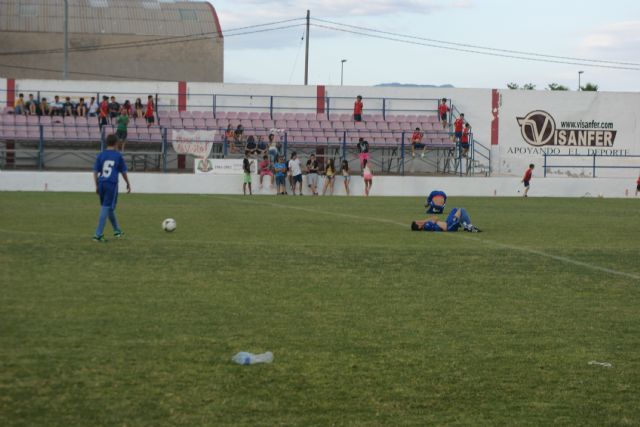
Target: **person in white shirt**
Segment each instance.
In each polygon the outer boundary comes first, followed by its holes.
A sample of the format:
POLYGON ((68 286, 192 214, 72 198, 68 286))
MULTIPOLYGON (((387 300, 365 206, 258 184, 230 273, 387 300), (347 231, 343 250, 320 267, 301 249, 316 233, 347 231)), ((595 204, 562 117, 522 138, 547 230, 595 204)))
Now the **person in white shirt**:
POLYGON ((296 195, 295 190, 296 192, 296 185, 299 184, 299 195, 303 196, 302 195, 302 173, 299 159, 297 158, 297 154, 294 150, 291 155, 291 158, 288 165, 292 178, 292 185, 293 195, 296 195))
POLYGON ((91 101, 89 103, 88 116, 91 117, 96 117, 99 106, 99 105, 95 97, 91 97, 91 101))

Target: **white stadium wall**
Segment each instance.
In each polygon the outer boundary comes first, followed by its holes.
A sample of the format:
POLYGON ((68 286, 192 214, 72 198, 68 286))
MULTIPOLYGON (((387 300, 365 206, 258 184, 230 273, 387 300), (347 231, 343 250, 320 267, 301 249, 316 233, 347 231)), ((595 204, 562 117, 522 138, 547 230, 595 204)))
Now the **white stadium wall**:
MULTIPOLYGON (((519 178, 509 177, 469 178, 461 177, 422 177, 374 176, 371 196, 409 196, 424 197, 433 189, 443 189, 451 196, 517 197, 521 195, 522 186, 519 178)), ((242 194, 243 175, 181 174, 131 173, 129 175, 134 193, 167 194, 242 194)), ((633 197, 635 186, 635 180, 616 178, 585 179, 581 178, 534 178, 530 192, 530 197, 599 197, 616 198, 633 197)), ((1 171, 0 176, 0 191, 41 191, 64 192, 84 192, 91 193, 95 191, 92 174, 88 172, 11 172, 1 171)), ((350 191, 353 196, 363 196, 363 179, 357 175, 351 177, 350 191)), ((253 181, 254 194, 275 195, 275 191, 269 188, 267 176, 263 190, 258 189, 259 177, 254 174, 253 181)), ((337 176, 334 194, 338 196, 345 196, 342 178, 337 176)), ((309 194, 305 178, 303 184, 304 194, 309 194)), ((125 190, 121 179, 121 192, 125 190)))

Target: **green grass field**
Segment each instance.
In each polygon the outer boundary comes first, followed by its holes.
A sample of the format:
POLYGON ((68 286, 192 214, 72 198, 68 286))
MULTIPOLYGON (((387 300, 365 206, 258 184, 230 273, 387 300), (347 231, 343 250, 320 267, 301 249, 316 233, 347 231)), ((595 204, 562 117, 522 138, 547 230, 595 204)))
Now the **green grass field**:
POLYGON ((466 206, 482 234, 409 232, 410 220, 424 217, 421 198, 346 198, 141 195, 121 195, 118 214, 127 238, 103 244, 91 242, 99 209, 95 194, 0 193, 0 426, 197 425, 639 425, 640 419, 640 284, 638 200, 581 199, 449 198, 448 207, 466 206), (241 350, 275 353, 274 364, 239 367, 229 359, 241 350), (166 216, 177 219, 178 231, 165 234, 159 225, 166 216), (612 363, 612 368, 588 364, 592 360, 612 363))

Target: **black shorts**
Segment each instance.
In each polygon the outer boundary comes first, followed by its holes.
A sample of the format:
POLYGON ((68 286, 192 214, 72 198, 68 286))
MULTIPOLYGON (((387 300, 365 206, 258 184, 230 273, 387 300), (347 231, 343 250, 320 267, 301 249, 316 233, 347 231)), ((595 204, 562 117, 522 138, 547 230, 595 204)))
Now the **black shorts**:
POLYGON ((524 181, 524 187, 529 187, 530 181, 524 181))
POLYGON ((293 182, 295 183, 297 182, 302 183, 302 174, 298 174, 300 175, 296 175, 292 177, 293 182))
POLYGON ((441 121, 447 121, 447 113, 444 113, 440 114, 440 117, 441 121))
POLYGON ((101 117, 99 120, 99 124, 101 128, 103 125, 107 125, 108 124, 107 119, 106 117, 101 117))
POLYGON ((354 114, 354 121, 358 121, 358 122, 362 121, 362 118, 360 114, 354 114))
POLYGON ((146 117, 146 119, 147 123, 152 124, 153 124, 155 120, 154 121, 154 116, 148 116, 150 117, 146 117))
POLYGON ((640 184, 638 184, 637 187, 637 191, 640 191, 640 184))
POLYGON ((126 140, 127 136, 127 131, 117 130, 116 133, 117 138, 122 141, 126 140))

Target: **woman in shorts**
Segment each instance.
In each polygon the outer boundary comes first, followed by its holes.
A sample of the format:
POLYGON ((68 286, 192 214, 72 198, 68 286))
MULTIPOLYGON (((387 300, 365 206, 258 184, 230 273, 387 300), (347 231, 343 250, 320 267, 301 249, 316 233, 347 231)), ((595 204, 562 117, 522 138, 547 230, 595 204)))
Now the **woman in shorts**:
POLYGON ((365 196, 369 196, 372 185, 372 181, 373 175, 371 170, 368 164, 368 160, 365 159, 363 162, 363 172, 362 170, 365 187, 365 196))
POLYGON ((336 172, 335 168, 334 159, 330 158, 325 169, 325 180, 323 188, 323 197, 325 194, 327 189, 331 190, 330 191, 330 195, 333 195, 334 185, 336 172))
POLYGON ((349 186, 350 182, 349 166, 348 161, 344 159, 341 164, 341 174, 344 180, 344 184, 346 195, 349 196, 350 194, 349 186))

